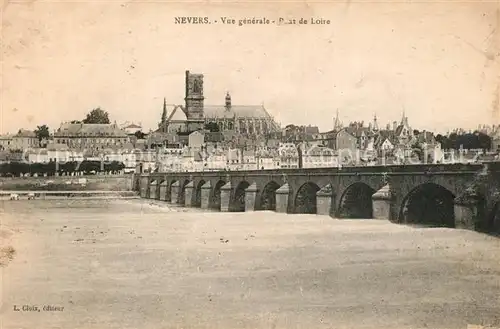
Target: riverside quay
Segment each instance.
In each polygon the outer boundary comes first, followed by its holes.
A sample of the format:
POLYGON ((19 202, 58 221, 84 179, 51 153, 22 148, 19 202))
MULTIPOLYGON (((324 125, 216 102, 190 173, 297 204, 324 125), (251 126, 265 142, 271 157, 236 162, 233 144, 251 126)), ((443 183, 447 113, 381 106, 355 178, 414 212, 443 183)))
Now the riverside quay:
POLYGON ((134 188, 144 198, 160 200, 187 207, 195 207, 218 210, 224 212, 253 211, 264 210, 295 214, 305 213, 323 215, 339 218, 367 218, 382 219, 400 223, 460 228, 483 231, 498 230, 497 214, 500 197, 500 163, 478 164, 420 165, 331 168, 273 170, 135 174, 134 179, 134 188))

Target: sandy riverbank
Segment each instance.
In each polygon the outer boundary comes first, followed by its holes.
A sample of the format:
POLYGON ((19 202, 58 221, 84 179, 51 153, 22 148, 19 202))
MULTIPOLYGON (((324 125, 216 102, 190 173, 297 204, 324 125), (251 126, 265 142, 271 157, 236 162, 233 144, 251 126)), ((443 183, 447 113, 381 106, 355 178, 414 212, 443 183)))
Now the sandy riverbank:
POLYGON ((222 328, 366 328, 421 329, 467 328, 468 324, 499 326, 500 302, 500 240, 474 232, 450 229, 419 229, 378 221, 337 220, 313 215, 287 215, 268 212, 246 213, 202 213, 147 200, 53 200, 20 203, 0 202, 4 214, 3 225, 20 230, 9 237, 17 254, 3 270, 3 303, 0 311, 4 329, 43 328, 105 328, 222 328), (18 305, 63 307, 63 311, 13 311, 18 305))
POLYGON ((4 267, 8 265, 10 261, 14 258, 15 254, 15 250, 12 244, 11 237, 13 233, 10 229, 0 224, 0 267, 4 267))

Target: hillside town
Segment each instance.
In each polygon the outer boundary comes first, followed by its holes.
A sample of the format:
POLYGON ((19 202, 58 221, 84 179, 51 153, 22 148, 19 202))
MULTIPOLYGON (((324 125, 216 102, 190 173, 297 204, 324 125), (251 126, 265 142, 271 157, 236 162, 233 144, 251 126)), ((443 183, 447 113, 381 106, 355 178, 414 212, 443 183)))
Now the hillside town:
MULTIPOLYGON (((441 134, 414 128, 403 110, 400 118, 387 124, 378 122, 376 115, 367 122, 362 121, 342 123, 338 109, 333 111, 332 130, 321 132, 317 126, 288 124, 283 128, 263 105, 234 105, 229 92, 223 98, 223 105, 205 105, 203 93, 203 75, 186 72, 186 86, 185 105, 168 104, 165 98, 159 106, 157 129, 145 131, 140 123, 126 122, 119 124, 110 121, 109 113, 100 108, 92 109, 85 119, 62 123, 52 131, 44 124, 33 130, 20 129, 15 133, 0 136, 0 162, 9 165, 8 169, 2 169, 1 175, 59 174, 65 163, 97 162, 102 163, 117 163, 113 171, 122 173, 145 172, 176 172, 258 170, 357 166, 398 165, 425 163, 485 162, 497 160, 500 146, 500 125, 479 125, 475 131, 459 129, 441 134), (41 169, 33 170, 16 169, 16 163, 43 168, 43 164, 56 164, 47 172, 41 169)), ((100 172, 99 168, 93 168, 92 172, 100 172)))

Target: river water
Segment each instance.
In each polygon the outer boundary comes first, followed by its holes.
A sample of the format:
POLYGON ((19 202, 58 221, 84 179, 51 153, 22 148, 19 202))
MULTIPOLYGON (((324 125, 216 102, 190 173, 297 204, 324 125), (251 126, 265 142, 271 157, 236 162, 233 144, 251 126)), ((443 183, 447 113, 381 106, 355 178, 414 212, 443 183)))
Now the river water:
POLYGON ((12 247, 15 251, 10 261, 4 261, 2 269, 0 329, 107 328, 303 328, 465 328, 469 325, 487 325, 500 327, 500 239, 473 232, 440 228, 415 228, 374 220, 340 220, 314 215, 288 215, 269 212, 241 213, 220 213, 169 207, 164 203, 139 200, 38 200, 34 201, 0 201, 0 235, 2 248, 12 247))

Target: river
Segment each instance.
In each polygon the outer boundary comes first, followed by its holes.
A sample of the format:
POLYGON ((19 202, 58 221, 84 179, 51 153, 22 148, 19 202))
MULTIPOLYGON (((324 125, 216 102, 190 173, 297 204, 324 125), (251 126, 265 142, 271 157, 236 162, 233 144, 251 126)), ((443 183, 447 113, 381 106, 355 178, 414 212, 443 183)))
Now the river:
POLYGON ((10 260, 4 261, 2 269, 0 329, 61 328, 67 329, 156 328, 302 328, 306 329, 319 328, 465 328, 469 325, 487 325, 500 327, 500 240, 477 232, 440 228, 415 228, 374 220, 340 220, 314 215, 289 215, 270 212, 238 213, 221 213, 170 207, 163 203, 146 200, 82 200, 0 201, 2 248, 11 247, 14 251, 10 260))

